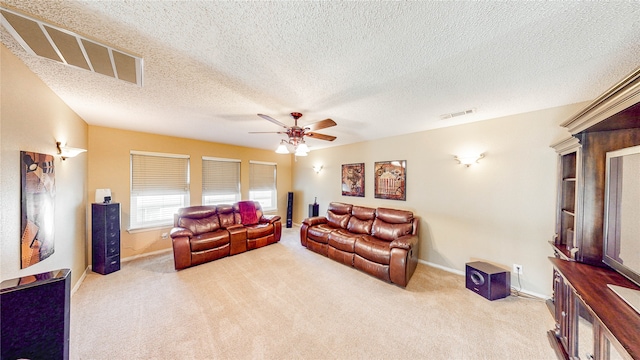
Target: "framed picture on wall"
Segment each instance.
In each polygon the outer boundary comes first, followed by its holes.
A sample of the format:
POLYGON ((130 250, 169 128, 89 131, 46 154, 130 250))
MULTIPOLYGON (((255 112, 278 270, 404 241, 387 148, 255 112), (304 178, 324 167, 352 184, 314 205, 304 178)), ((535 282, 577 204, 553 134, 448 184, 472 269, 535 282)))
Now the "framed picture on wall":
POLYGON ((47 258, 54 253, 54 218, 55 182, 54 159, 52 155, 21 151, 21 227, 22 233, 20 242, 21 256, 21 268, 26 268, 47 258))
POLYGON ((363 197, 365 196, 364 189, 365 180, 364 167, 364 163, 357 163, 355 164, 343 164, 342 167, 341 183, 342 193, 343 196, 350 196, 363 197))
POLYGON ((406 160, 397 160, 391 161, 375 162, 374 169, 374 194, 375 198, 396 200, 406 200, 406 160))

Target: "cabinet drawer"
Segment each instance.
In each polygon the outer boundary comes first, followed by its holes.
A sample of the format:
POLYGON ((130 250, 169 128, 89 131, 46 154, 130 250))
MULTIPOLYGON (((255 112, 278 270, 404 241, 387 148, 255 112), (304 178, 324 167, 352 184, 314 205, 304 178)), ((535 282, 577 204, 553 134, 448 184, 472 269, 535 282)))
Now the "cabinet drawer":
POLYGON ((120 270, 120 255, 114 255, 116 256, 107 257, 105 263, 105 269, 104 273, 107 274, 120 270))
POLYGON ((106 245, 106 255, 107 257, 119 254, 120 246, 118 239, 112 239, 108 241, 106 245))

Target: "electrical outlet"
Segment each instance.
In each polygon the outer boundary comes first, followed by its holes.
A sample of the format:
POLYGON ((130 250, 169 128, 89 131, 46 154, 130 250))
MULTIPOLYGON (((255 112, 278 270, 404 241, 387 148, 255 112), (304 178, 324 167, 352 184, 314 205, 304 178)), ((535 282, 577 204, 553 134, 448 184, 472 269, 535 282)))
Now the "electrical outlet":
POLYGON ((517 264, 513 264, 513 273, 521 275, 523 274, 523 270, 522 265, 517 264))

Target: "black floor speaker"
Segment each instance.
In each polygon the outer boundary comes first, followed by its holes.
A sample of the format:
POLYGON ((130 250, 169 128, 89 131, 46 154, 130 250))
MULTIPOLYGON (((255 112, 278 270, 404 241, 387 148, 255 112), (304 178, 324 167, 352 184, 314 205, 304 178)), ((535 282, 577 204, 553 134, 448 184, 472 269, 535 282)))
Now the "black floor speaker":
POLYGON ((292 223, 293 203, 293 192, 288 192, 288 200, 287 211, 286 228, 290 228, 292 227, 292 223))
POLYGON ((489 300, 494 300, 506 297, 510 294, 510 272, 496 266, 483 262, 471 262, 466 264, 466 288, 484 297, 489 300))
POLYGON ((71 270, 63 269, 50 272, 27 276, 3 281, 0 285, 0 297, 1 359, 69 359, 70 293, 71 270))

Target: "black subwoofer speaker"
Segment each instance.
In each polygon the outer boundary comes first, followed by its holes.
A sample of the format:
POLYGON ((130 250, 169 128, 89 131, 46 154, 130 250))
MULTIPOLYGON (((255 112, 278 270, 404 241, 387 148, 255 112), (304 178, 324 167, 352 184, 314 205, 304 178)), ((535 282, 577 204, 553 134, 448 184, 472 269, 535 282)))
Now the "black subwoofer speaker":
POLYGON ((27 276, 20 278, 3 281, 0 285, 0 295, 1 359, 69 359, 70 289, 71 270, 63 269, 50 272, 27 276))
POLYGON ((510 294, 510 272, 496 266, 483 262, 471 262, 466 264, 466 288, 484 297, 489 300, 494 300, 504 298, 510 294))

